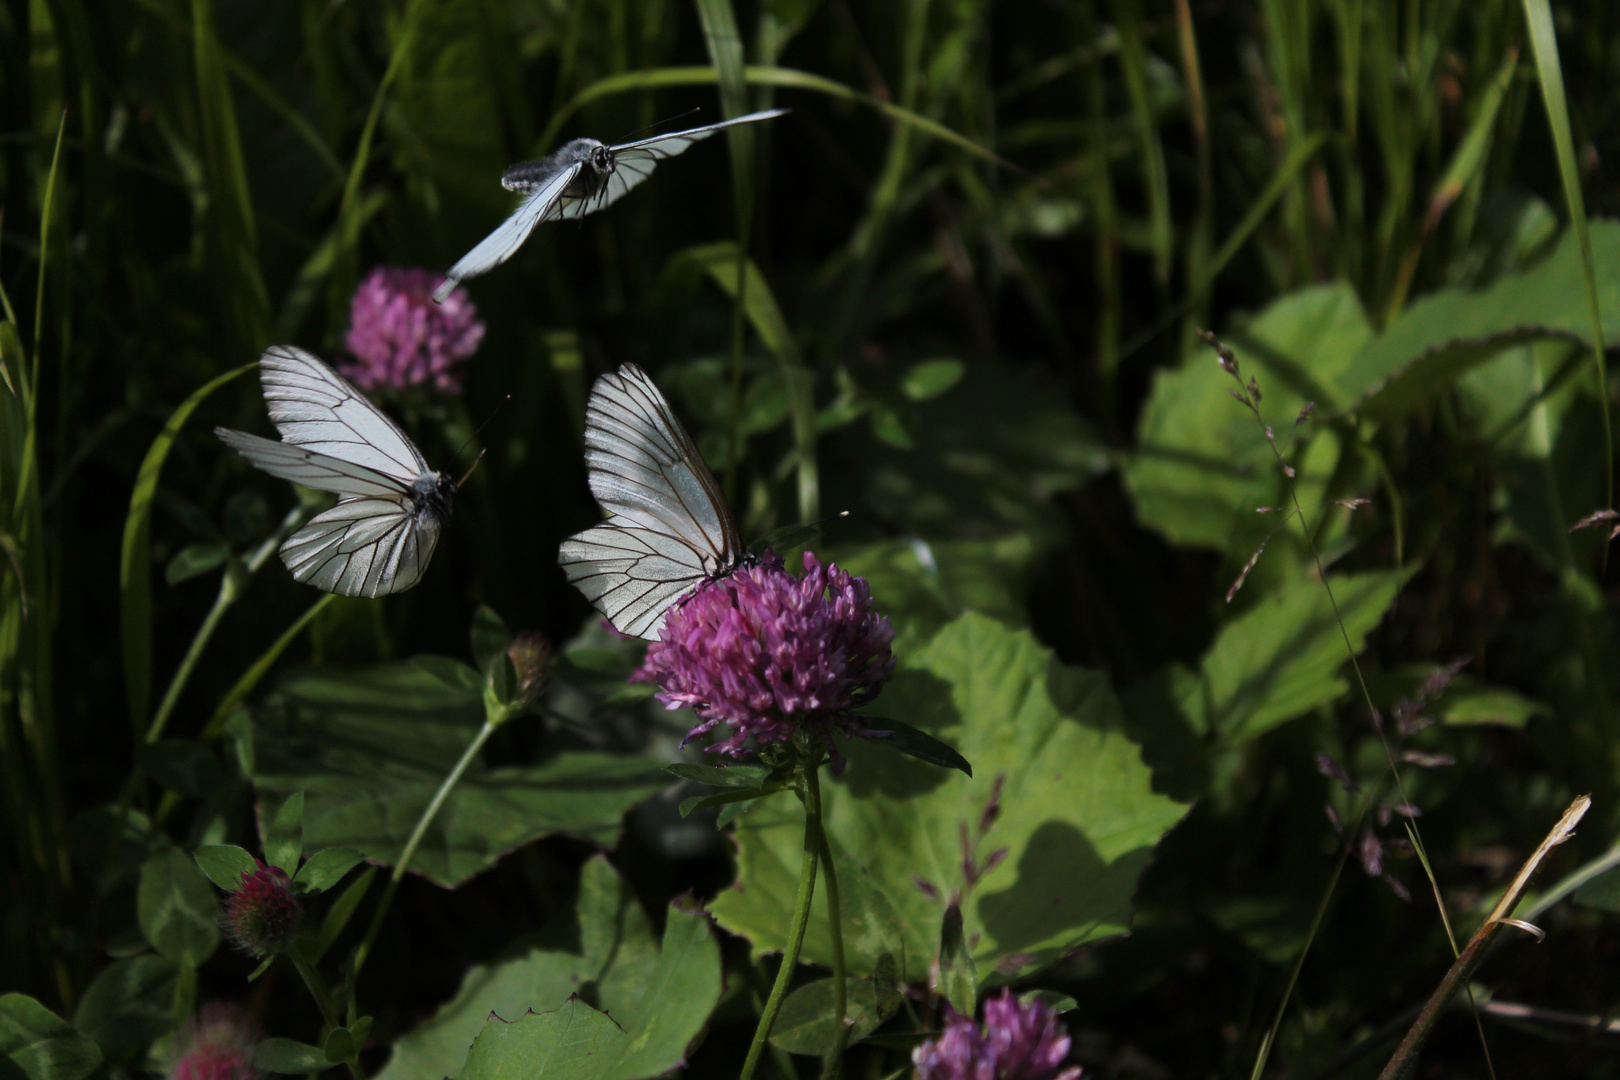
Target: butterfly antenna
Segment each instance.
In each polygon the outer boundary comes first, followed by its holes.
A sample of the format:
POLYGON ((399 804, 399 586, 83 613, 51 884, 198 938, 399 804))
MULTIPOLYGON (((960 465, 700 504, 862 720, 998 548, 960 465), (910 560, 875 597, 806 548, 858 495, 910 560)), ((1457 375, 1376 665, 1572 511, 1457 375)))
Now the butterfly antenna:
POLYGON ((457 483, 457 488, 463 487, 487 452, 487 449, 481 450, 479 454, 467 471, 457 483))
MULTIPOLYGON (((455 456, 459 457, 501 410, 507 402, 511 401, 511 395, 507 394, 502 400, 491 412, 470 437, 458 450, 455 456)), ((470 468, 467 475, 471 474, 472 469, 470 468)), ((483 456, 482 450, 479 457, 483 456)), ((473 467, 476 467, 476 460, 473 467)))
POLYGON ((695 107, 687 111, 664 119, 627 133, 615 139, 615 144, 624 142, 637 135, 695 114, 701 112, 701 107, 695 107))

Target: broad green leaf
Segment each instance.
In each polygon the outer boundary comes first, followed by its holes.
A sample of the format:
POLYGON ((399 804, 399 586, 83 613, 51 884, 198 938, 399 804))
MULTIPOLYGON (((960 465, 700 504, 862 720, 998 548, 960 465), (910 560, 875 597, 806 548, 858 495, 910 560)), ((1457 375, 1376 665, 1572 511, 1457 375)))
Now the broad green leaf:
POLYGON ((323 1055, 327 1060, 345 1062, 355 1058, 357 1045, 354 1035, 345 1027, 340 1026, 332 1030, 328 1035, 322 1049, 323 1055))
MULTIPOLYGON (((1511 345, 1549 336, 1591 343, 1593 323, 1577 238, 1567 232, 1547 257, 1531 267, 1505 274, 1485 290, 1453 288, 1436 291, 1413 303, 1378 336, 1367 343, 1339 379, 1357 409, 1383 422, 1412 410, 1452 384, 1463 373, 1511 345)), ((1597 275, 1597 294, 1608 346, 1620 345, 1620 221, 1593 222, 1590 230, 1597 275)))
MULTIPOLYGON (((836 1006, 833 979, 820 979, 795 989, 785 1000, 770 1037, 772 1043, 792 1053, 807 1055, 822 1055, 832 1051, 841 1032, 835 1016, 836 1006)), ((871 979, 850 977, 846 981, 846 1018, 849 1022, 847 1040, 851 1044, 870 1034, 881 1022, 876 991, 871 979)))
MULTIPOLYGON (((720 997, 721 981, 719 948, 705 914, 671 905, 659 955, 636 996, 628 998, 631 982, 616 985, 614 993, 627 995, 627 1003, 615 1008, 608 1000, 609 984, 605 978, 600 987, 612 1021, 577 996, 567 998, 554 1011, 525 1013, 509 1023, 497 1012, 486 1021, 457 1075, 463 1080, 549 1076, 572 1076, 619 1080, 635 1080, 662 1075, 684 1063, 687 1048, 702 1030, 720 997)), ((582 940, 588 952, 601 948, 582 926, 582 940)), ((614 957, 613 965, 630 962, 614 957)))
MULTIPOLYGON (((1004 852, 963 901, 964 935, 979 970, 1038 965, 1077 944, 1124 931, 1136 882, 1159 838, 1180 818, 1185 808, 1153 792, 1137 747, 1124 736, 1117 702, 1102 673, 1063 666, 1029 634, 971 613, 952 621, 925 646, 905 656, 882 698, 884 710, 953 743, 974 763, 973 779, 854 740, 843 743, 849 768, 823 786, 829 838, 835 853, 860 859, 869 872, 862 891, 881 896, 903 935, 898 948, 881 931, 846 934, 849 969, 872 971, 885 951, 895 955, 908 982, 927 980, 947 897, 963 885, 962 828, 976 834, 994 792, 1000 808, 988 832, 973 843, 973 858, 982 867, 1004 852)), ((790 799, 762 802, 737 828, 739 881, 711 904, 721 925, 750 939, 756 955, 781 950, 796 890, 804 811, 790 799)), ((808 963, 830 963, 823 890, 819 891, 802 955, 808 963)), ((845 923, 861 925, 855 905, 843 897, 845 923)))
POLYGON ((344 876, 364 859, 362 853, 351 848, 333 847, 316 852, 298 871, 293 880, 295 885, 301 893, 313 895, 326 891, 338 883, 344 876))
MULTIPOLYGON (((1254 415, 1228 393, 1238 385, 1217 363, 1214 351, 1199 343, 1177 370, 1158 372, 1138 428, 1138 447, 1124 462, 1124 476, 1142 521, 1174 543, 1219 548, 1241 562, 1280 524, 1291 537, 1299 528, 1279 513, 1259 514, 1260 507, 1292 507, 1275 455, 1254 415)), ((1330 430, 1295 424, 1303 406, 1310 401, 1327 410, 1348 397, 1341 388, 1343 372, 1372 334, 1355 292, 1347 283, 1306 288, 1278 299, 1243 328, 1223 332, 1223 342, 1235 352, 1244 381, 1256 379, 1263 395, 1260 412, 1280 443, 1304 438, 1303 458, 1287 452, 1299 475, 1295 483, 1302 506, 1315 509, 1339 460, 1338 437, 1330 430)))
POLYGON ((174 1027, 174 1003, 179 964, 167 958, 148 953, 120 959, 100 971, 80 999, 74 1017, 74 1026, 98 1044, 105 1059, 114 1062, 125 1060, 174 1027))
POLYGON ((151 617, 151 506, 164 463, 177 435, 197 406, 218 387, 257 366, 257 360, 214 378, 191 394, 173 413, 152 444, 138 470, 124 529, 120 564, 121 628, 125 678, 131 719, 138 733, 144 733, 150 707, 152 654, 151 617))
POLYGON ((1230 745, 1250 739, 1340 696, 1350 686, 1342 673, 1348 661, 1345 634, 1357 653, 1390 608, 1401 585, 1411 575, 1406 570, 1331 576, 1329 580, 1339 616, 1322 582, 1303 576, 1222 626, 1195 677, 1177 685, 1177 707, 1197 734, 1214 735, 1230 745))
MULTIPOLYGON (((1030 587, 1034 548, 1028 535, 1014 534, 989 540, 883 540, 864 547, 836 547, 821 553, 844 569, 869 581, 876 610, 890 620, 898 632, 893 648, 901 656, 919 646, 952 619, 967 611, 978 611, 1015 627, 1028 621, 1026 595, 1030 587)), ((878 711, 891 712, 880 703, 878 711)))
POLYGON ((234 892, 241 888, 241 880, 244 875, 254 873, 258 868, 258 861, 246 850, 234 845, 212 845, 200 848, 196 851, 194 857, 197 864, 210 881, 226 892, 234 892))
POLYGON ((94 1042, 32 998, 19 993, 0 995, 0 1057, 9 1058, 31 1080, 84 1080, 102 1063, 102 1054, 94 1042))
POLYGON ((962 361, 951 358, 939 358, 920 362, 909 369, 902 378, 900 385, 905 395, 912 400, 921 401, 936 397, 954 387, 965 374, 965 366, 962 361))
POLYGON ((265 1040, 256 1045, 251 1054, 251 1061, 255 1068, 266 1072, 290 1075, 303 1075, 321 1072, 339 1063, 329 1061, 321 1048, 290 1039, 277 1037, 265 1040))
POLYGON ((182 964, 196 966, 213 954, 219 940, 218 909, 214 891, 190 855, 170 844, 162 848, 142 865, 137 896, 137 905, 140 927, 147 940, 158 953, 182 964))
MULTIPOLYGON (((391 664, 340 674, 317 670, 284 678, 256 729, 254 779, 263 815, 293 791, 305 794, 304 835, 308 847, 347 846, 380 865, 391 865, 447 773, 484 721, 480 696, 448 686, 411 664, 391 664)), ((616 837, 625 811, 667 784, 654 762, 585 750, 554 752, 533 766, 490 768, 474 763, 445 802, 414 855, 410 870, 450 887, 489 867, 506 852, 545 835, 562 832, 610 843, 616 837)))
POLYGON ((263 845, 267 862, 291 875, 297 871, 304 844, 304 813, 305 799, 302 791, 293 791, 272 815, 265 815, 263 819, 268 822, 263 838, 263 845))
POLYGON ((377 1080, 410 1080, 422 1076, 458 1076, 470 1045, 491 1015, 511 1018, 558 1009, 576 992, 595 990, 592 1002, 618 1018, 645 995, 658 963, 658 945, 652 926, 626 885, 603 856, 595 856, 584 865, 573 927, 551 928, 538 940, 517 946, 506 958, 469 968, 456 995, 427 1020, 400 1038, 377 1080))
POLYGON ((1528 698, 1508 688, 1466 684, 1450 688, 1434 709, 1442 723, 1449 725, 1491 724, 1522 729, 1534 716, 1551 716, 1552 710, 1546 705, 1528 698))

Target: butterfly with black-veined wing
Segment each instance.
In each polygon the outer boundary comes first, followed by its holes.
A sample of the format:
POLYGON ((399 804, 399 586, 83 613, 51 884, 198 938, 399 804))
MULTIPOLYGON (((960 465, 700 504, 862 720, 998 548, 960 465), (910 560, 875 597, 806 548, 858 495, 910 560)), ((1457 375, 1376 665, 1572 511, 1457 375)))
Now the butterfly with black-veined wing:
POLYGON ((339 503, 314 517, 282 544, 279 553, 295 579, 328 592, 371 598, 408 589, 419 580, 433 554, 441 528, 451 515, 457 481, 432 470, 406 434, 351 384, 318 358, 293 346, 283 345, 269 347, 260 358, 261 383, 269 415, 282 437, 280 442, 217 426, 216 435, 261 470, 305 487, 337 493, 339 503))
POLYGON ((433 296, 441 303, 461 280, 485 273, 508 259, 543 221, 553 218, 579 218, 608 206, 650 175, 658 161, 683 153, 693 143, 731 126, 776 118, 789 110, 777 108, 753 113, 718 123, 612 146, 591 138, 574 139, 547 157, 510 166, 500 180, 505 188, 529 195, 507 219, 449 270, 444 282, 433 296))
POLYGON ((628 363, 596 380, 587 405, 585 429, 586 460, 590 489, 609 519, 562 542, 558 560, 568 577, 620 633, 657 641, 660 621, 671 604, 703 583, 724 576, 754 560, 743 548, 737 524, 713 475, 661 392, 637 365, 628 363))

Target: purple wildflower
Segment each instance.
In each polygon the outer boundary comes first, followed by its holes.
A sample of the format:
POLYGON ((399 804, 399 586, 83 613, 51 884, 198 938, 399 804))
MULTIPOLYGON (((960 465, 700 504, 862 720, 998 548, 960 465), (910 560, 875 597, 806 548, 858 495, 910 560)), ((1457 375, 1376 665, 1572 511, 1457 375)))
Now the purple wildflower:
POLYGON ((221 921, 225 933, 236 947, 252 956, 263 957, 284 949, 300 929, 302 918, 301 906, 293 892, 289 875, 283 870, 256 860, 257 870, 242 873, 238 889, 229 895, 221 921))
POLYGON ((432 293, 445 280, 442 275, 420 268, 377 267, 365 278, 353 296, 346 346, 358 362, 342 366, 343 373, 363 389, 401 390, 430 383, 439 393, 458 394, 461 388, 460 363, 475 353, 486 331, 466 290, 457 287, 442 304, 433 303, 432 293))
POLYGON ((806 553, 802 579, 786 572, 779 557, 768 551, 758 563, 706 584, 667 612, 660 640, 649 647, 643 664, 630 679, 658 684, 657 698, 671 710, 690 705, 700 720, 684 740, 689 743, 722 723, 732 728, 731 736, 709 747, 709 751, 743 757, 750 737, 756 747, 791 740, 800 729, 827 746, 837 761, 832 732, 868 736, 868 730, 853 710, 876 697, 894 666, 892 625, 873 610, 868 582, 806 553))
POLYGON ((253 1024, 238 1006, 225 1003, 210 1003, 202 1008, 185 1026, 176 1044, 176 1053, 168 1072, 168 1080, 254 1080, 259 1074, 250 1061, 251 1052, 258 1039, 258 1034, 253 1024))
POLYGON ((914 1048, 912 1056, 916 1080, 1077 1080, 1082 1075, 1079 1066, 1062 1067, 1070 1051, 1071 1039, 1054 1009, 1037 1001, 1020 1002, 1007 987, 1000 996, 985 1001, 983 1029, 970 1018, 951 1011, 943 1034, 914 1048))

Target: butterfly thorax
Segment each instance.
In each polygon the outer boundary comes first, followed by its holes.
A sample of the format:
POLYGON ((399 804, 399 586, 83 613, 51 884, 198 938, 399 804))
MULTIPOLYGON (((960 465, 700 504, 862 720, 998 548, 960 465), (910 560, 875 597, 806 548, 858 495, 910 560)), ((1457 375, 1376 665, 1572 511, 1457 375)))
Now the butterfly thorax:
POLYGON ((413 509, 418 518, 431 514, 438 522, 445 522, 450 518, 453 507, 453 499, 457 489, 456 481, 450 477, 436 472, 427 472, 417 477, 412 483, 411 494, 413 509))
MULTIPOLYGON (((563 170, 582 163, 586 165, 566 192, 572 196, 579 188, 581 194, 591 194, 601 184, 593 180, 590 190, 580 189, 580 184, 597 171, 593 163, 599 151, 609 151, 603 142, 590 138, 578 138, 569 142, 552 154, 540 159, 511 165, 502 175, 501 183, 508 191, 531 192, 542 187, 563 170)), ((611 164, 611 153, 607 156, 611 164)))

